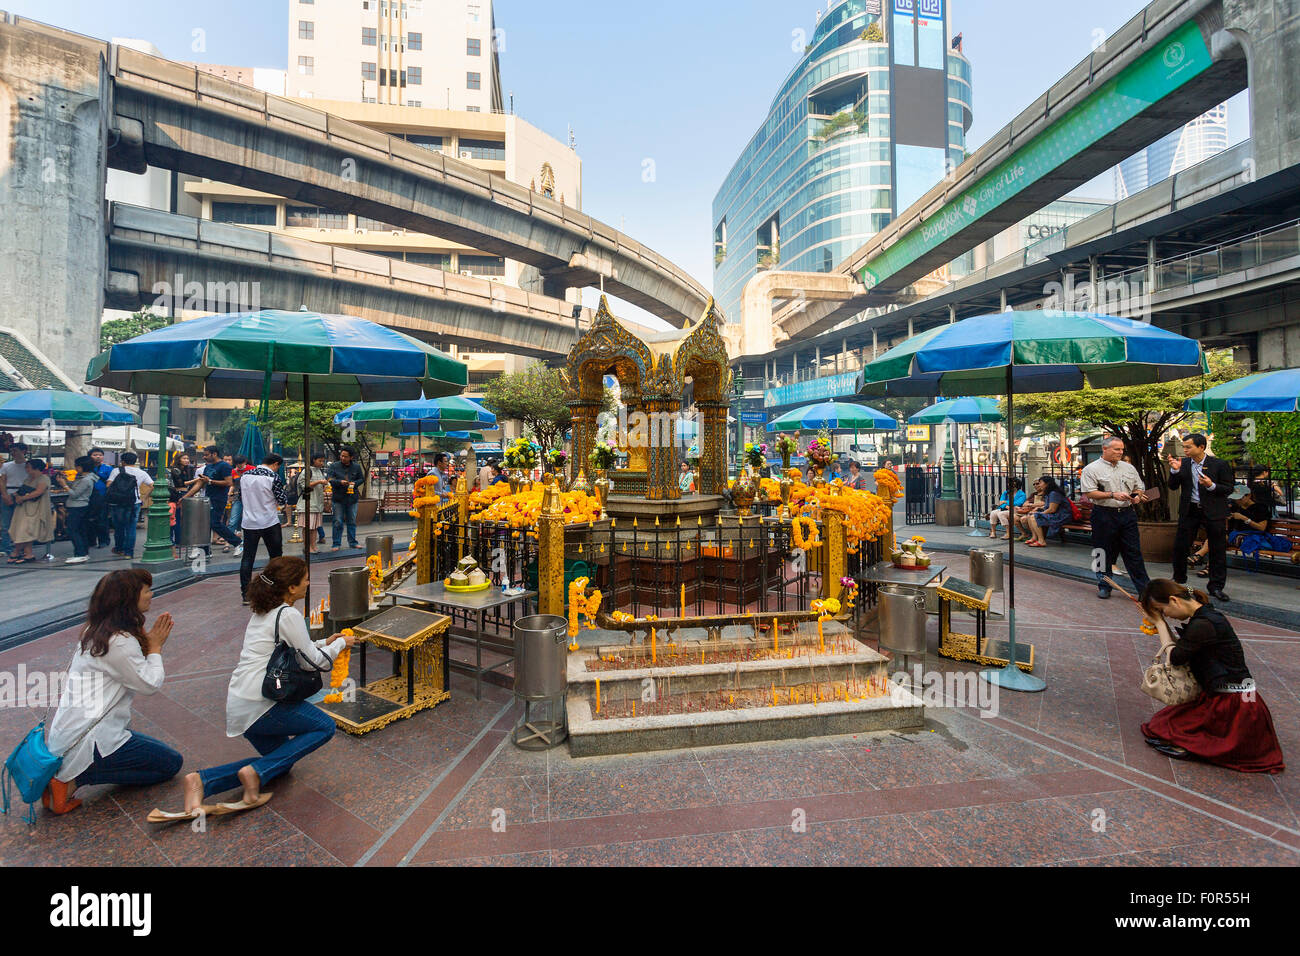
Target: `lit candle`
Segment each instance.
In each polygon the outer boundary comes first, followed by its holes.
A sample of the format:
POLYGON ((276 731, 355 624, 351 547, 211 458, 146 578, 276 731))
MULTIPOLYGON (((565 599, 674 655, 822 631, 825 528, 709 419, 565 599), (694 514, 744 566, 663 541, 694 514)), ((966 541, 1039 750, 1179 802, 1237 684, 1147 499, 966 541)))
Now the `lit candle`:
POLYGON ((779 631, 777 619, 773 618, 772 626, 773 632, 773 645, 774 653, 779 653, 779 631))
POLYGON ((657 662, 656 643, 656 629, 652 627, 651 630, 651 650, 652 664, 657 662))
POLYGON ((686 615, 685 588, 683 583, 680 588, 681 617, 685 619, 686 615))
POLYGON ((595 682, 595 713, 600 714, 600 682, 598 677, 595 682))

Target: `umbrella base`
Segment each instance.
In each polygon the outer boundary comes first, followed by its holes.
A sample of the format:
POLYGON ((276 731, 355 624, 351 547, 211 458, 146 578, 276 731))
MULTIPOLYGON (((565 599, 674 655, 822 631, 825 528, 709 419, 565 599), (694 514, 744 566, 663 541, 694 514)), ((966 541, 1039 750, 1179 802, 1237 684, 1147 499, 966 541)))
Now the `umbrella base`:
POLYGON ((1045 680, 1023 672, 1016 665, 1008 664, 1005 668, 980 671, 980 678, 989 683, 1006 689, 1024 692, 1040 692, 1046 689, 1045 680))

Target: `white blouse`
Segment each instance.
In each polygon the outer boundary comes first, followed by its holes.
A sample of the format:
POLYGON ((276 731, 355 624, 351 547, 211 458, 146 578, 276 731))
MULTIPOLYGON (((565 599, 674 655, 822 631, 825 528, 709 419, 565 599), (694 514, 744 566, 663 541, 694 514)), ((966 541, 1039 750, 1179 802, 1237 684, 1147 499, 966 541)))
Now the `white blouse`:
POLYGON ((137 639, 123 631, 111 636, 105 655, 96 657, 78 647, 73 657, 56 712, 46 737, 51 753, 63 755, 63 762, 56 776, 62 782, 71 781, 93 763, 96 746, 101 757, 108 757, 129 740, 132 700, 137 693, 152 695, 161 688, 165 676, 161 655, 156 653, 145 656, 137 639))
MULTIPOLYGON (((327 669, 346 645, 345 639, 340 637, 331 642, 324 641, 312 642, 304 616, 294 607, 285 604, 266 614, 253 614, 247 626, 239 661, 230 679, 227 700, 227 736, 232 737, 240 736, 274 706, 275 702, 262 696, 262 685, 268 663, 275 647, 275 621, 280 614, 279 638, 297 649, 302 662, 327 669)), ((321 677, 327 683, 327 674, 321 677)))

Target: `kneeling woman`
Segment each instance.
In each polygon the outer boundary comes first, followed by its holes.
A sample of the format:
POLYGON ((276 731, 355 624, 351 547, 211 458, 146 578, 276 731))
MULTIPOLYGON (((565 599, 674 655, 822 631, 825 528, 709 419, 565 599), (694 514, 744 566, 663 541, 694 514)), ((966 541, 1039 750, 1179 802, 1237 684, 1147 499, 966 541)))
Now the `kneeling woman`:
POLYGON ((244 736, 262 756, 253 760, 242 760, 188 774, 184 782, 185 813, 194 814, 207 796, 243 786, 242 802, 220 805, 226 811, 246 809, 264 804, 272 795, 261 793, 261 787, 288 771, 297 761, 329 741, 336 731, 333 719, 310 703, 273 701, 262 695, 263 680, 278 637, 297 650, 302 665, 330 671, 335 657, 356 638, 337 634, 331 639, 312 642, 304 616, 293 605, 305 597, 308 587, 308 568, 302 558, 282 556, 272 559, 259 575, 252 577, 247 596, 252 613, 246 631, 240 658, 230 680, 227 699, 227 736, 244 736))
POLYGON ((81 804, 70 796, 77 787, 101 784, 150 785, 170 780, 181 770, 183 756, 164 743, 130 728, 133 701, 137 694, 152 695, 160 689, 165 678, 161 653, 173 626, 171 615, 163 612, 147 632, 144 627, 144 615, 150 609, 152 577, 148 571, 137 569, 110 572, 99 581, 90 599, 87 622, 72 661, 48 735, 50 752, 63 755, 61 767, 44 795, 43 804, 56 814, 67 813, 81 804))
POLYGON ((1283 757, 1268 708, 1258 694, 1246 665, 1241 643, 1223 613, 1211 606, 1208 595, 1168 579, 1155 579, 1143 591, 1142 604, 1149 617, 1161 625, 1167 619, 1184 622, 1178 629, 1169 658, 1171 665, 1188 665, 1202 688, 1202 694, 1188 703, 1166 706, 1140 727, 1148 743, 1164 754, 1177 758, 1194 757, 1241 772, 1281 773, 1284 769, 1283 757))

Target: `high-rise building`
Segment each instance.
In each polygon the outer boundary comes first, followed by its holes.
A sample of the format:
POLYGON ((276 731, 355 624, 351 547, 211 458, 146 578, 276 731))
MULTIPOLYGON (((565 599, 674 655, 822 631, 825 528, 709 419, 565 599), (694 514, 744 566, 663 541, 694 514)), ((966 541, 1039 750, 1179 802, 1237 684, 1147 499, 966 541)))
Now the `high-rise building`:
POLYGON ((288 0, 287 96, 477 112, 502 112, 503 106, 498 57, 498 34, 494 21, 492 0, 288 0))
POLYGON ((1171 176, 1227 148, 1228 142, 1227 108, 1225 103, 1210 110, 1120 163, 1115 169, 1115 190, 1117 199, 1123 199, 1171 176))
POLYGON ((827 273, 965 159, 965 136, 972 122, 971 67, 961 48, 961 36, 950 36, 948 0, 834 0, 820 17, 797 65, 781 84, 764 120, 730 171, 713 201, 715 296, 730 322, 739 322, 743 285, 764 268, 827 273))

